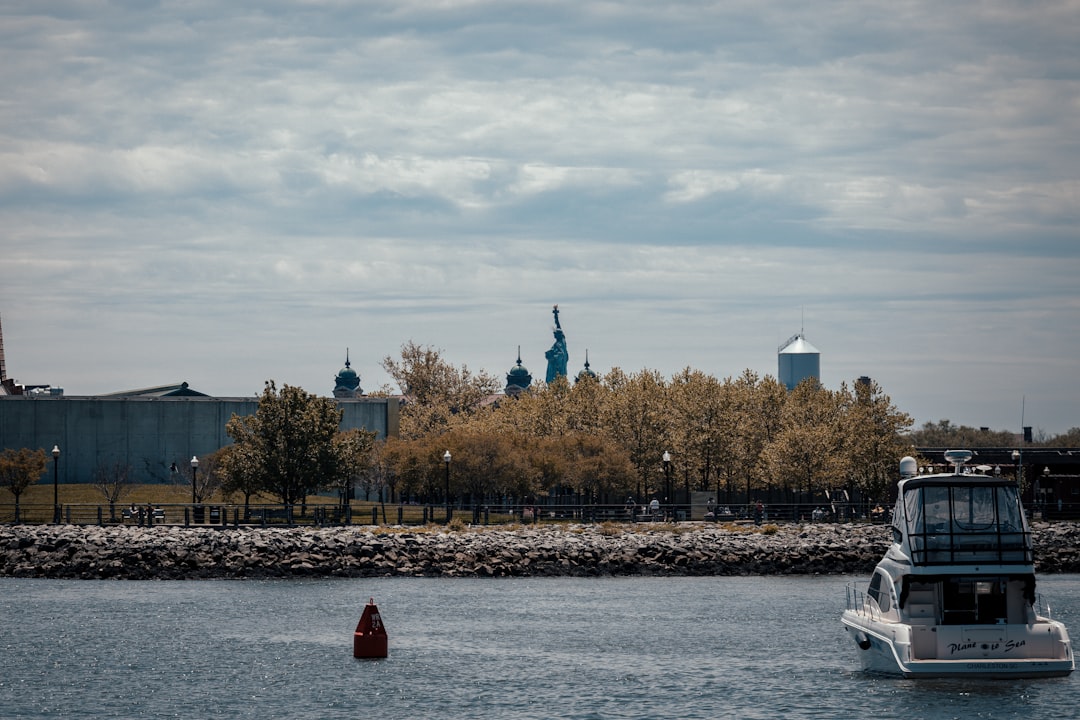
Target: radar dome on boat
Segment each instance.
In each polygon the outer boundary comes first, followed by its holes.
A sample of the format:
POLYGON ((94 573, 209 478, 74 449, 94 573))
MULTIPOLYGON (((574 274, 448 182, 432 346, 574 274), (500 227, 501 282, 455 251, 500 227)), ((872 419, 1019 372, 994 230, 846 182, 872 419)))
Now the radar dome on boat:
POLYGON ((917 475, 918 469, 917 461, 912 456, 906 456, 901 459, 899 466, 900 474, 903 479, 917 475))

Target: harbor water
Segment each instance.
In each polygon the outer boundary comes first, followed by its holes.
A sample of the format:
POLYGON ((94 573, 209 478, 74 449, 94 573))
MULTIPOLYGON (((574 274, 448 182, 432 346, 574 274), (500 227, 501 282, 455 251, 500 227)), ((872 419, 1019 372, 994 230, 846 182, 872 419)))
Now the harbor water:
MULTIPOLYGON (((839 625, 848 576, 792 577, 458 579, 391 578, 266 581, 70 581, 27 579, 0 579, 0 715, 4 718, 377 718, 384 720, 427 718, 821 718, 858 717, 918 719, 1071 717, 1080 703, 1080 678, 998 681, 914 681, 868 676, 857 669, 855 649, 839 625), (352 633, 369 598, 374 598, 390 635, 388 659, 363 661, 352 658, 352 633)), ((1038 587, 1057 617, 1080 636, 1080 575, 1041 576, 1038 587)))

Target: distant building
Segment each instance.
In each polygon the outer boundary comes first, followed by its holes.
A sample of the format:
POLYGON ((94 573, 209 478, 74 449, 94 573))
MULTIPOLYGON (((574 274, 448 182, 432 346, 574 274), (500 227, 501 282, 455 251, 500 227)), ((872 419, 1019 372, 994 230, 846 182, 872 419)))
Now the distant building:
POLYGON ((188 383, 185 381, 178 384, 159 386, 105 394, 97 397, 111 398, 115 397, 128 398, 134 397, 143 398, 188 397, 210 397, 204 393, 191 389, 188 383))
MULTIPOLYGON (((193 389, 185 382, 93 396, 65 396, 60 388, 20 385, 7 378, 0 333, 0 446, 0 450, 25 448, 49 450, 56 445, 62 453, 56 467, 60 482, 91 482, 97 469, 118 463, 129 466, 134 480, 141 483, 169 482, 171 466, 187 467, 192 457, 211 453, 233 442, 224 429, 231 417, 253 415, 258 406, 259 397, 215 398, 193 389)), ((343 414, 340 430, 365 429, 382 438, 398 435, 400 404, 398 398, 360 398, 359 376, 350 367, 347 353, 345 368, 337 374, 334 395, 343 414)))
POLYGON ((801 331, 784 342, 778 349, 778 378, 786 387, 790 391, 805 379, 810 378, 820 381, 820 352, 806 340, 801 331))
POLYGON ((360 384, 360 378, 357 372, 351 368, 347 349, 345 365, 338 373, 335 379, 335 386, 333 390, 333 396, 336 398, 354 398, 363 394, 360 384))
POLYGON ((507 383, 504 390, 506 395, 515 396, 529 389, 532 381, 532 377, 528 370, 522 364, 520 346, 519 346, 516 364, 508 373, 506 376, 507 383))
POLYGON ((590 369, 590 364, 588 358, 588 351, 586 348, 584 367, 578 374, 575 379, 575 383, 582 381, 584 379, 591 379, 595 380, 599 378, 596 373, 590 369))
MULTIPOLYGON (((204 456, 232 443, 224 428, 232 417, 253 415, 258 407, 258 397, 215 398, 194 390, 185 383, 97 396, 53 396, 32 394, 0 397, 0 449, 41 448, 47 451, 55 445, 62 451, 57 471, 61 482, 92 482, 96 469, 118 463, 131 467, 133 481, 141 483, 170 482, 170 465, 187 466, 192 456, 204 456)), ((363 429, 376 432, 379 438, 398 435, 399 403, 395 398, 338 398, 336 402, 343 413, 340 430, 363 429)))

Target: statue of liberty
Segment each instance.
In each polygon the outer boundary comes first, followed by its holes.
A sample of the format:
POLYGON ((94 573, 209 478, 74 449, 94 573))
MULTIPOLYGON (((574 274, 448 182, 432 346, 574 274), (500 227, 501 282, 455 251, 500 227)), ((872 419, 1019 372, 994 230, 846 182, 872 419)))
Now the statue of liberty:
POLYGON ((544 353, 547 360, 546 382, 550 384, 558 376, 567 377, 568 352, 564 333, 559 320, 559 311, 556 303, 553 308, 553 313, 555 320, 555 326, 554 335, 555 341, 551 348, 544 353))

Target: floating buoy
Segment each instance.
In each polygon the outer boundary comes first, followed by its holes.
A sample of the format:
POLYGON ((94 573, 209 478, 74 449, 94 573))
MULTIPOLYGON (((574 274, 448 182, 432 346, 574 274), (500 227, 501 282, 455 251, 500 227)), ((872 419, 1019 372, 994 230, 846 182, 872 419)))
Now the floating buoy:
POLYGON ((387 658, 388 644, 388 638, 377 607, 372 598, 366 606, 354 633, 354 658, 387 658))

